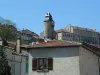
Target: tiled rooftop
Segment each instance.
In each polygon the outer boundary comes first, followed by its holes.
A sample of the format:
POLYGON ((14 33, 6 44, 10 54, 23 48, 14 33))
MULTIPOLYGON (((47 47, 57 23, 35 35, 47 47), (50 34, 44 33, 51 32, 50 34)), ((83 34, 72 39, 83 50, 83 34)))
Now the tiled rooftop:
MULTIPOLYGON (((96 30, 94 29, 86 28, 75 26, 71 26, 75 28, 73 29, 76 29, 86 31, 96 32, 96 30)), ((64 32, 70 32, 65 28, 63 29, 56 30, 57 33, 64 32)))
MULTIPOLYGON (((22 43, 21 48, 40 48, 45 47, 43 48, 48 47, 59 47, 72 46, 80 46, 85 45, 83 43, 71 41, 64 41, 58 40, 54 40, 52 41, 42 42, 42 43, 31 45, 27 45, 23 44, 22 43)), ((86 42, 85 46, 93 48, 97 48, 100 49, 100 45, 94 44, 87 44, 86 42)), ((9 46, 14 47, 16 46, 16 43, 14 42, 8 42, 9 46)))
POLYGON ((67 32, 70 33, 65 29, 60 29, 55 31, 58 33, 63 32, 67 32))
POLYGON ((93 32, 97 32, 96 31, 95 29, 85 28, 76 26, 72 26, 80 30, 85 30, 93 32))
MULTIPOLYGON (((50 48, 51 46, 51 48, 56 47, 82 47, 80 46, 87 48, 91 51, 99 56, 100 56, 100 45, 92 44, 82 43, 71 41, 67 41, 53 40, 55 41, 50 41, 37 44, 31 45, 21 45, 21 48, 28 49, 30 49, 34 48, 32 49, 37 48, 48 48, 46 47, 50 48)), ((17 45, 16 44, 12 42, 8 43, 13 46, 17 45)))
POLYGON ((23 30, 19 33, 22 33, 33 36, 38 36, 38 37, 40 36, 35 33, 27 29, 25 30, 23 30))
POLYGON ((44 42, 39 44, 31 45, 27 46, 29 45, 25 46, 23 45, 20 47, 30 48, 34 48, 47 47, 60 47, 64 46, 62 47, 67 46, 72 46, 76 45, 74 46, 79 45, 82 43, 70 41, 66 41, 54 40, 56 41, 52 41, 44 42))

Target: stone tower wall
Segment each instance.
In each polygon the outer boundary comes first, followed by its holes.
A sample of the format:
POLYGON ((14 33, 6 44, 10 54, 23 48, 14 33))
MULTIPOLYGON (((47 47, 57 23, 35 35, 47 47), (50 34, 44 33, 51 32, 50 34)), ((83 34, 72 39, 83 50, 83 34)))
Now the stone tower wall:
POLYGON ((45 38, 53 38, 54 36, 53 37, 54 31, 54 25, 51 24, 51 21, 47 21, 45 22, 44 23, 44 34, 45 38))

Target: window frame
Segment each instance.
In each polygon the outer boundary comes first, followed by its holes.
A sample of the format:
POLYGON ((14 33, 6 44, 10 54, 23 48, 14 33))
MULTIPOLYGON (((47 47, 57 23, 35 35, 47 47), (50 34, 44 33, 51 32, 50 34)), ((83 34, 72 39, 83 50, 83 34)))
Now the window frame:
MULTIPOLYGON (((37 61, 38 61, 37 64, 38 62, 37 68, 38 66, 38 70, 42 70, 40 68, 41 65, 40 62, 41 64, 40 60, 42 59, 42 62, 45 66, 45 63, 47 68, 48 66, 48 59, 47 58, 38 58, 37 61), (45 61, 47 61, 47 65, 46 62, 45 61)), ((45 69, 46 69, 46 68, 45 67, 45 69)))
POLYGON ((12 68, 11 71, 12 74, 16 74, 16 68, 15 70, 16 66, 15 64, 12 64, 11 67, 12 68))
POLYGON ((40 71, 45 71, 43 70, 48 71, 53 70, 53 59, 52 57, 40 57, 36 58, 38 57, 33 57, 32 59, 32 70, 35 71, 39 72, 40 71), (41 59, 43 60, 43 65, 44 63, 44 59, 48 60, 47 61, 46 67, 48 68, 42 69, 44 70, 40 69, 39 68, 39 64, 41 63, 38 63, 40 58, 41 59), (48 67, 49 64, 48 63, 49 58, 52 59, 51 63, 52 61, 52 67, 48 67), (36 59, 35 61, 37 62, 36 66, 37 64, 36 70, 34 67, 33 69, 34 64, 33 60, 36 59), (51 69, 50 70, 50 68, 51 68, 51 69))

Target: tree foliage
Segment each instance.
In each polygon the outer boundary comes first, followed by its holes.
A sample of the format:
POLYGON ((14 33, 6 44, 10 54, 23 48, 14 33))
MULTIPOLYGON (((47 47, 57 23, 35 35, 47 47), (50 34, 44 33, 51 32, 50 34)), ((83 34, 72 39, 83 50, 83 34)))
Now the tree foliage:
POLYGON ((6 52, 3 46, 0 46, 0 75, 11 75, 10 71, 11 69, 12 68, 8 65, 8 61, 6 56, 6 52))
POLYGON ((5 22, 1 23, 0 24, 0 36, 4 38, 5 40, 10 41, 8 40, 12 41, 16 39, 16 35, 17 29, 15 26, 15 23, 13 23, 9 20, 5 20, 5 22))

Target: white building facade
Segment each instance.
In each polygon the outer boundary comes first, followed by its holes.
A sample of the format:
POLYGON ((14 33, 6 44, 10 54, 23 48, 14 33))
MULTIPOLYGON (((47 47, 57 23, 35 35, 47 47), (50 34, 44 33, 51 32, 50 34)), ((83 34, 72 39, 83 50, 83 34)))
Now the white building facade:
POLYGON ((28 57, 27 56, 15 53, 13 53, 12 56, 11 69, 11 71, 12 75, 28 75, 28 57))
MULTIPOLYGON (((100 69, 99 65, 100 63, 99 59, 100 61, 99 55, 94 52, 97 51, 93 48, 86 46, 85 48, 82 44, 78 43, 74 44, 72 42, 68 42, 60 41, 62 42, 58 41, 60 42, 50 42, 34 45, 33 47, 29 47, 29 48, 27 47, 29 53, 29 70, 28 75, 98 75, 100 74, 99 67, 100 69), (93 49, 93 53, 92 51, 93 49)), ((98 53, 100 53, 99 49, 97 49, 98 53)))
POLYGON ((82 47, 80 49, 80 62, 79 60, 80 64, 80 75, 100 75, 100 57, 99 57, 93 53, 86 49, 82 47))
POLYGON ((70 48, 48 48, 50 49, 46 48, 44 49, 39 50, 41 49, 39 49, 31 50, 29 56, 29 74, 27 75, 46 75, 44 74, 51 75, 80 75, 79 66, 79 59, 78 50, 79 52, 78 48, 71 48, 71 51, 70 48), (49 61, 48 58, 53 58, 50 60, 52 60, 51 62, 54 62, 50 64, 51 66, 52 64, 52 69, 49 70, 48 68, 47 71, 43 71, 39 69, 40 65, 41 67, 43 63, 44 62, 46 61, 42 60, 46 58, 47 59, 45 64, 48 66, 49 66, 49 63, 51 63, 47 61, 49 61), (33 70, 34 66, 35 65, 33 61, 33 63, 31 62, 35 59, 37 59, 37 62, 39 62, 39 65, 38 63, 36 68, 37 69, 33 70))

